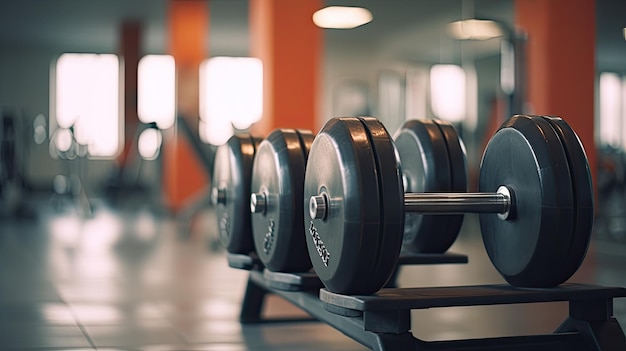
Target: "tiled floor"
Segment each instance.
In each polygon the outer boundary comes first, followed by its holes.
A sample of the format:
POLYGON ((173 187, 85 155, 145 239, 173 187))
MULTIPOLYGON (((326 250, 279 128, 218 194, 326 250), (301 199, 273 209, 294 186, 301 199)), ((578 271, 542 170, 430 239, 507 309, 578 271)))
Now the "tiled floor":
MULTIPOLYGON (((83 218, 73 207, 53 205, 47 201, 36 201, 36 217, 30 219, 0 218, 0 350, 295 350, 365 350, 363 346, 326 325, 316 322, 250 325, 243 325, 238 322, 241 301, 246 283, 247 272, 229 268, 222 250, 215 250, 212 212, 206 211, 185 224, 144 208, 115 208, 95 201, 92 218, 83 218)), ((552 332, 567 315, 567 305, 562 303, 544 303, 527 305, 445 308, 413 312, 412 333, 425 340, 456 339, 552 332)), ((440 286, 471 285, 503 282, 484 253, 475 217, 468 217, 461 235, 451 250, 469 255, 470 264, 414 267, 402 267, 399 278, 400 286, 440 286)), ((596 240, 590 249, 586 261, 572 281, 626 287, 626 246, 596 240)), ((266 314, 293 317, 303 316, 302 312, 282 300, 272 297, 267 304, 266 314)), ((616 299, 615 310, 618 320, 626 325, 626 299, 616 299)))

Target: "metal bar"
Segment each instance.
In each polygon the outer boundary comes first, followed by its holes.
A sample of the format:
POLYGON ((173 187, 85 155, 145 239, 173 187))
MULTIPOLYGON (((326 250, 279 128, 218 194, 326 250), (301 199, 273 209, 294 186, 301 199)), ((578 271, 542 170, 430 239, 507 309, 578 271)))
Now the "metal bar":
POLYGON ((510 197, 502 193, 406 193, 404 196, 404 209, 408 212, 413 212, 434 214, 491 213, 507 213, 511 205, 510 197))
MULTIPOLYGON (((431 214, 453 214, 476 213, 492 213, 497 214, 500 219, 505 220, 514 212, 513 204, 515 203, 513 190, 505 186, 500 186, 496 193, 404 193, 404 211, 431 214)), ((328 204, 329 202, 327 194, 324 192, 318 195, 311 196, 309 203, 309 215, 311 219, 322 219, 327 217, 329 208, 328 204)))

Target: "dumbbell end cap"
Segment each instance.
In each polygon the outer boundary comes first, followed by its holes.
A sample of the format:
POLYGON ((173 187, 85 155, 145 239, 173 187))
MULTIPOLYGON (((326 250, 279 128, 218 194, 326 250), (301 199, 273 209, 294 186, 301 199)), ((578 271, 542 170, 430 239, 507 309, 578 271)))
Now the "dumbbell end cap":
POLYGON ((497 189, 497 193, 504 196, 505 200, 506 208, 504 212, 497 213, 498 219, 505 220, 512 219, 514 196, 513 191, 509 187, 502 185, 497 189))
POLYGON ((252 193, 250 199, 250 207, 251 213, 263 213, 265 212, 266 202, 266 198, 264 194, 262 193, 252 193))
POLYGON ((311 219, 322 219, 326 217, 326 212, 327 208, 326 203, 326 199, 324 195, 316 195, 311 197, 309 203, 309 213, 311 219))

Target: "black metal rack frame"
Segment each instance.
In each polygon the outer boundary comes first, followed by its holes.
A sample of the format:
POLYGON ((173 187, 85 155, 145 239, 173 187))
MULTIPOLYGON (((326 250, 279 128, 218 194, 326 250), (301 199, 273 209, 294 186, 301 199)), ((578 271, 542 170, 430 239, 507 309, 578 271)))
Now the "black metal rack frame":
MULTIPOLYGON (((314 318, 331 326, 358 342, 373 350, 446 350, 586 350, 609 351, 626 350, 626 338, 620 324, 613 316, 613 298, 626 296, 626 289, 619 287, 606 287, 583 284, 564 284, 556 288, 546 289, 525 289, 504 285, 490 285, 426 288, 385 288, 372 295, 364 296, 349 296, 333 293, 321 288, 321 283, 314 273, 295 274, 270 272, 255 264, 245 267, 231 264, 246 258, 229 255, 229 264, 236 268, 250 269, 250 273, 243 301, 240 319, 241 323, 258 323, 267 321, 261 315, 265 296, 269 293, 278 295, 309 314, 314 318), (410 330, 411 321, 410 310, 443 307, 518 304, 553 301, 569 301, 569 315, 552 334, 441 341, 424 341, 414 337, 410 330)), ((463 255, 443 254, 436 258, 429 254, 423 260, 413 255, 410 264, 462 263, 463 255)), ((248 262, 255 262, 253 258, 248 262)))

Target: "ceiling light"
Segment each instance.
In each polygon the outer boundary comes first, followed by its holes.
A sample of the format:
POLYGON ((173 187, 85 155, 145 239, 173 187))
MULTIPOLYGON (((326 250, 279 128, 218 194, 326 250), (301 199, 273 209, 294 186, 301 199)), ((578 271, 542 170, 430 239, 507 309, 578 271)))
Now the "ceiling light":
POLYGON ((450 23, 449 28, 453 37, 460 40, 486 40, 502 36, 503 34, 502 30, 496 22, 489 20, 467 19, 469 20, 462 20, 450 23))
POLYGON ((319 27, 333 29, 351 29, 363 25, 372 21, 373 17, 370 11, 364 8, 356 7, 330 6, 317 11, 313 15, 313 22, 319 27))

